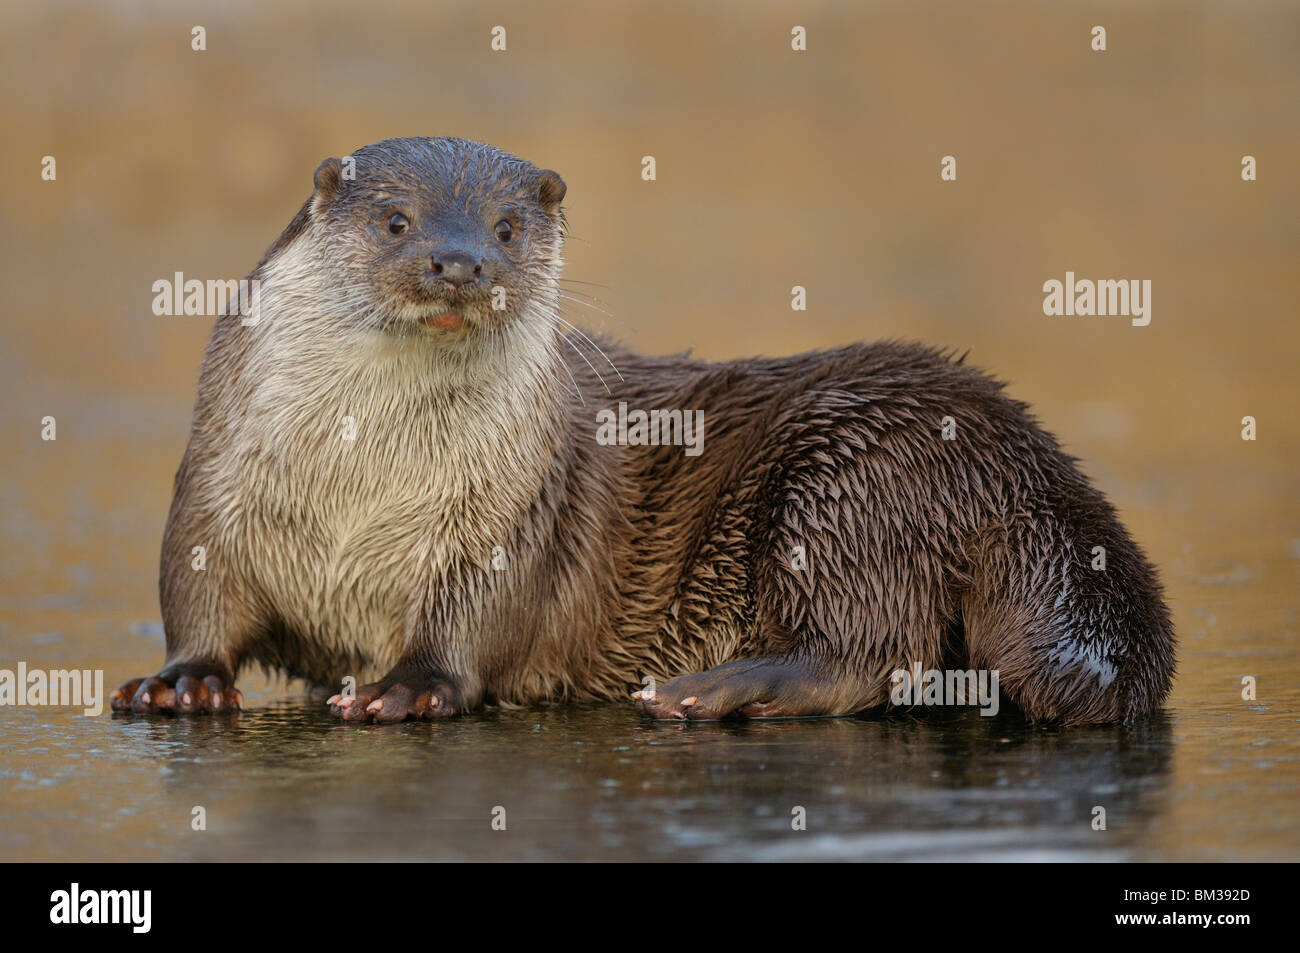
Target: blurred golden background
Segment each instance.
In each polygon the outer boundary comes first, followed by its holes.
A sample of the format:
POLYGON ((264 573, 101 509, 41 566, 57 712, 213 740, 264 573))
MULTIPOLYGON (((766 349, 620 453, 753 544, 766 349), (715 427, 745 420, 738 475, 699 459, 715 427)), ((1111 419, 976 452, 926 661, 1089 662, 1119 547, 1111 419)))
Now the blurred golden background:
MULTIPOLYGON (((1295 3, 776 2, 238 2, 10 3, 0 13, 6 148, 0 154, 4 305, 0 320, 0 430, 6 447, 0 563, 0 659, 104 666, 110 685, 158 666, 156 555, 211 319, 153 316, 151 283, 179 271, 202 278, 242 278, 307 197, 317 162, 387 136, 456 135, 490 142, 564 175, 571 232, 567 272, 610 314, 570 307, 568 318, 655 353, 692 347, 703 358, 785 353, 891 336, 971 349, 970 360, 1007 381, 1105 489, 1165 576, 1183 644, 1175 710, 1238 709, 1239 674, 1258 671, 1295 726, 1300 437, 1296 377, 1300 280, 1300 6, 1295 3), (1152 323, 1144 328, 1118 317, 1044 317, 1042 283, 1065 276, 1151 279, 1152 323), (808 311, 790 310, 791 286, 807 287, 808 311), (1241 180, 1242 155, 1256 156, 1259 181, 1241 180), (57 417, 58 441, 40 440, 40 419, 57 417), (940 181, 942 156, 957 157, 957 181, 940 181), (656 157, 658 181, 641 181, 641 156, 656 157), (57 181, 40 180, 42 155, 57 158, 57 181), (793 25, 807 28, 807 52, 790 50, 793 25), (1244 415, 1258 418, 1258 441, 1240 439, 1244 415), (493 26, 507 27, 507 51, 489 49, 493 26), (1107 51, 1090 49, 1093 25, 1107 28, 1107 51), (206 52, 191 51, 193 25, 206 27, 206 52)), ((1196 812, 1165 830, 1169 846, 1205 827, 1196 812)))

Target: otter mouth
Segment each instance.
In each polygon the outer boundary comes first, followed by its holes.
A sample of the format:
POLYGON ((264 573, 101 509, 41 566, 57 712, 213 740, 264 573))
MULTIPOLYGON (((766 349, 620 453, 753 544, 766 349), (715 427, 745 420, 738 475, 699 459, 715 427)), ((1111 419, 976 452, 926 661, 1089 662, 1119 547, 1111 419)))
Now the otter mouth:
POLYGON ((479 296, 466 289, 455 289, 448 293, 430 292, 424 288, 408 296, 401 310, 402 316, 422 330, 435 333, 439 338, 449 334, 457 335, 478 326, 482 321, 483 305, 479 296))
POLYGON ((394 303, 394 314, 407 326, 439 340, 459 338, 497 323, 497 314, 489 309, 487 297, 463 288, 447 293, 430 293, 423 288, 404 295, 394 303))
POLYGON ((446 331, 458 331, 465 327, 465 318, 459 311, 449 310, 425 315, 419 319, 420 323, 427 328, 446 331))

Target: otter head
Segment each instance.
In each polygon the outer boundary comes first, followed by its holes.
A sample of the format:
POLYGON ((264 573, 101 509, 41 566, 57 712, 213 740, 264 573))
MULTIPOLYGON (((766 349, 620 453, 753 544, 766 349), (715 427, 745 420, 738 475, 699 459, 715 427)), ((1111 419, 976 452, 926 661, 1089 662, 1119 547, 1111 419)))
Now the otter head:
POLYGON ((560 204, 567 190, 560 176, 488 145, 452 138, 401 138, 385 140, 358 150, 346 159, 326 158, 314 172, 315 192, 306 206, 328 282, 339 301, 347 301, 356 321, 398 333, 421 333, 443 341, 488 332, 522 321, 547 321, 557 311, 559 274, 565 225, 560 204))

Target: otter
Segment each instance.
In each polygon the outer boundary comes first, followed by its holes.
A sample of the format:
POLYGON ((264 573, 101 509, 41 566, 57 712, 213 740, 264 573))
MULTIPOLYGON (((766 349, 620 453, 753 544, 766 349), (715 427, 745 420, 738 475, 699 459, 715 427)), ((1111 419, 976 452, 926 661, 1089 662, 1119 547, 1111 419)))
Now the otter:
POLYGON ((860 344, 788 357, 707 363, 687 356, 645 357, 576 329, 561 316, 565 183, 559 175, 485 144, 452 138, 388 139, 318 165, 312 194, 248 277, 262 289, 254 319, 230 309, 216 321, 202 365, 191 435, 177 474, 162 547, 160 591, 167 659, 157 676, 128 681, 112 695, 116 711, 198 713, 240 708, 234 676, 249 663, 337 690, 347 675, 366 684, 329 697, 329 711, 344 721, 390 722, 576 699, 634 699, 642 714, 659 720, 836 716, 886 708, 895 671, 957 664, 998 671, 1003 695, 1030 720, 1075 724, 1129 721, 1161 707, 1174 674, 1174 635, 1155 570, 1078 465, 1002 385, 949 351, 904 342, 860 344), (673 432, 677 411, 703 419, 695 449, 644 435, 646 410, 673 432))

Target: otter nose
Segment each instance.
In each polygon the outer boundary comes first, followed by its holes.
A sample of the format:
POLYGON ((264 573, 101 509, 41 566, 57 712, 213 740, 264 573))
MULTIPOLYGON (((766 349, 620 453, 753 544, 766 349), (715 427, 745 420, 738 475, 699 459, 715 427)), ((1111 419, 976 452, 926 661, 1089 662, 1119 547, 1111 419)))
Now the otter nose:
POLYGON ((459 250, 436 250, 430 258, 430 270, 433 275, 458 287, 475 281, 482 273, 482 261, 459 250))

